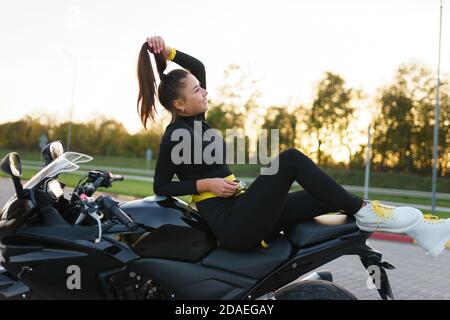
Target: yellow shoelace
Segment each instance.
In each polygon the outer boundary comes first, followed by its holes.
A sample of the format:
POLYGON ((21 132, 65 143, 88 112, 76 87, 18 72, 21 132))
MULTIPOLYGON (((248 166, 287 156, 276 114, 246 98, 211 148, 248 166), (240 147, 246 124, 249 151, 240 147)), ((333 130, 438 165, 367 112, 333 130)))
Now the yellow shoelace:
POLYGON ((395 208, 395 207, 382 204, 377 200, 369 202, 371 203, 372 209, 375 213, 377 216, 377 223, 379 223, 381 219, 385 221, 393 217, 393 212, 395 208))
POLYGON ((441 223, 445 220, 439 218, 438 216, 430 214, 424 214, 424 220, 425 222, 435 224, 441 223))

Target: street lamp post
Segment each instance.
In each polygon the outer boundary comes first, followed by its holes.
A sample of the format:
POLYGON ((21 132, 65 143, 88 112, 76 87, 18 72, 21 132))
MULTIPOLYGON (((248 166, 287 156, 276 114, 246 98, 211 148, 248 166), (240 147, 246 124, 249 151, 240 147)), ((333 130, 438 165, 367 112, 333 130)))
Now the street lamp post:
POLYGON ((369 183, 370 167, 371 159, 370 155, 371 151, 371 123, 369 120, 368 129, 368 135, 367 148, 366 161, 365 174, 364 193, 364 198, 368 200, 369 192, 369 183))
POLYGON ((76 85, 77 71, 78 65, 82 60, 86 60, 90 57, 77 58, 72 55, 69 51, 63 48, 63 52, 72 60, 73 64, 73 75, 72 88, 71 99, 69 115, 68 133, 67 140, 67 146, 66 148, 68 152, 70 150, 71 136, 71 131, 72 119, 74 107, 74 101, 76 85))
POLYGON ((439 32, 439 40, 438 59, 437 74, 436 91, 435 112, 434 135, 433 165, 432 180, 432 213, 435 214, 436 202, 436 195, 437 173, 438 147, 439 137, 439 115, 440 107, 439 103, 440 79, 440 69, 441 47, 441 43, 442 21, 442 6, 443 0, 440 0, 440 9, 439 32))

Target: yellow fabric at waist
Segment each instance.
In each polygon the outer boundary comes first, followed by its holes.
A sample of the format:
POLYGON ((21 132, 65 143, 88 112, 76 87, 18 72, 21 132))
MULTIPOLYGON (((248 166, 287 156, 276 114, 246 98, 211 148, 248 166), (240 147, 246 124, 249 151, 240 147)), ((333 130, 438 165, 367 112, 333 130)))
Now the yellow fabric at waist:
MULTIPOLYGON (((205 191, 207 192, 203 192, 197 195, 192 195, 191 203, 196 203, 200 201, 215 197, 217 197, 219 196, 211 192, 205 191)), ((232 173, 231 175, 224 177, 224 179, 232 181, 237 179, 236 178, 232 173)), ((234 196, 244 193, 246 191, 243 189, 237 189, 239 190, 234 196)))

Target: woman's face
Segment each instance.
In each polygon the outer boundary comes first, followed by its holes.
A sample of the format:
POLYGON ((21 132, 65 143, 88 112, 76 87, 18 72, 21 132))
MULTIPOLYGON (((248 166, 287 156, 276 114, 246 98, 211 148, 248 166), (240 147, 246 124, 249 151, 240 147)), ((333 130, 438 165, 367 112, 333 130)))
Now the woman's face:
POLYGON ((186 116, 190 116, 199 114, 206 111, 208 107, 207 94, 208 94, 207 90, 203 89, 200 85, 199 81, 192 74, 188 74, 183 80, 185 84, 185 87, 182 92, 183 99, 175 101, 175 106, 178 110, 180 115, 186 116))

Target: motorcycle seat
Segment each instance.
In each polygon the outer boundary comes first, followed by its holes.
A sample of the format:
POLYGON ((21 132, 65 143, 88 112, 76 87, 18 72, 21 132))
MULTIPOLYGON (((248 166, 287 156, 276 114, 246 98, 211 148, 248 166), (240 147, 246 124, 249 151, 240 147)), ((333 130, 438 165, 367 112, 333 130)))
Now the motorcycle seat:
POLYGON ((203 265, 228 271, 247 276, 256 279, 260 279, 264 277, 289 258, 292 248, 291 244, 285 237, 278 235, 268 240, 270 247, 266 248, 259 247, 244 251, 234 251, 219 247, 214 250, 201 261, 203 265))
POLYGON ((300 247, 308 247, 325 241, 330 240, 345 234, 360 230, 359 229, 356 224, 355 218, 353 216, 349 216, 342 214, 329 214, 318 216, 309 221, 303 222, 292 227, 285 231, 285 233, 291 242, 300 247))

